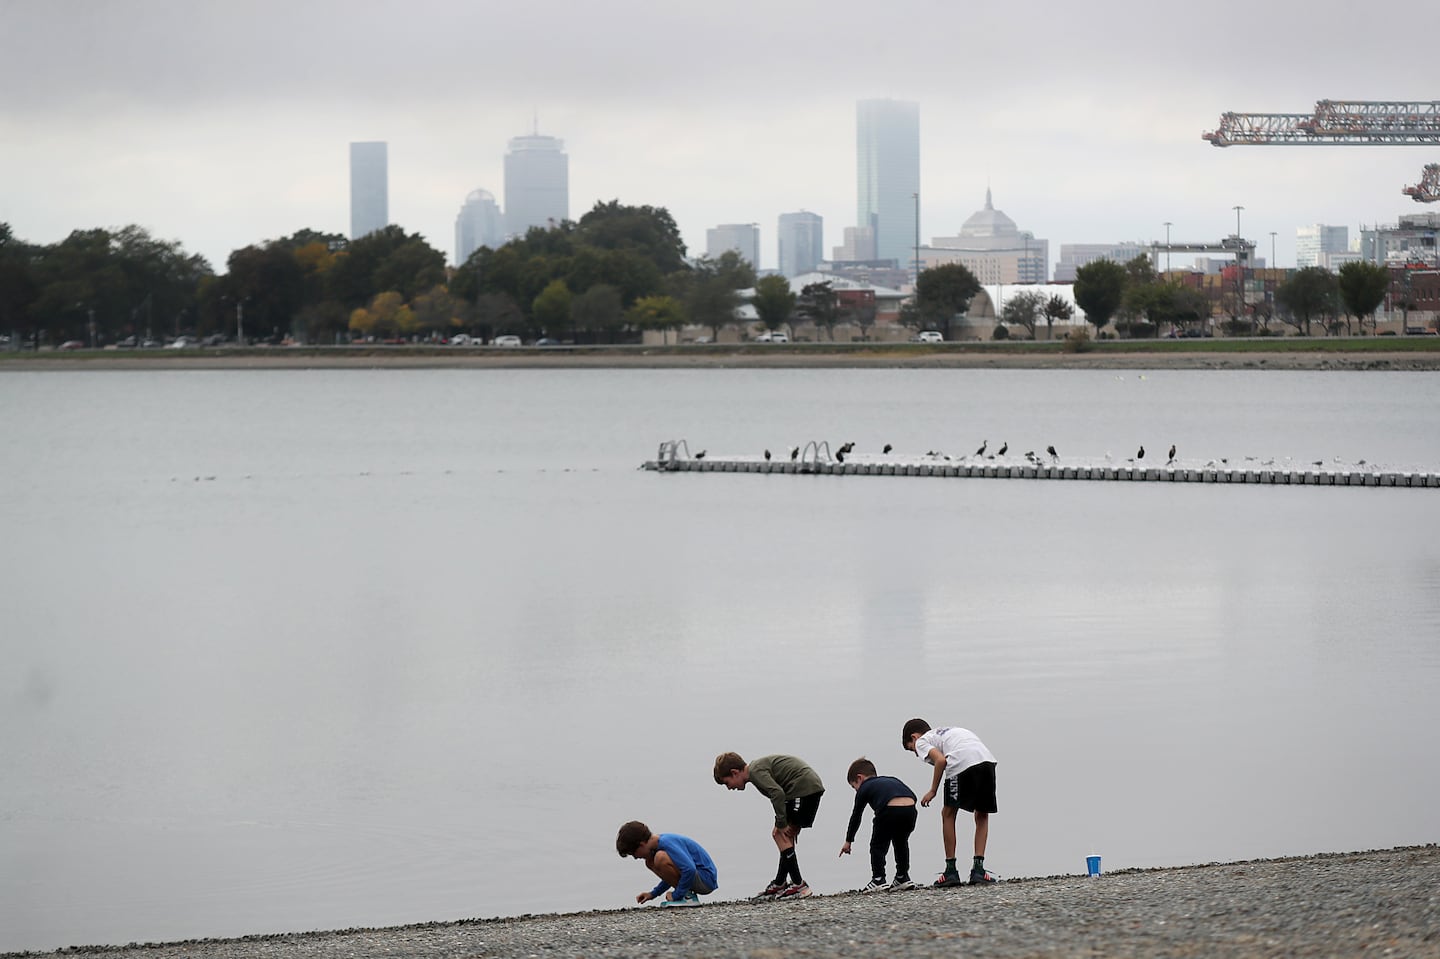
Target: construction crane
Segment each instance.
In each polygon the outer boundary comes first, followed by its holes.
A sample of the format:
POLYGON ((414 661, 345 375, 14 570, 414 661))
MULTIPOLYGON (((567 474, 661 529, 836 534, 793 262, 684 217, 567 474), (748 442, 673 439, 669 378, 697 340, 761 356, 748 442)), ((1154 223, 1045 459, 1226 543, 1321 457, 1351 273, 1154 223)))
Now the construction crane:
MULTIPOLYGON (((1202 134, 1202 138, 1218 147, 1247 145, 1440 145, 1440 101, 1349 101, 1319 100, 1312 114, 1223 113, 1217 130, 1202 134)), ((1421 184, 1401 190, 1420 202, 1433 202, 1440 199, 1440 165, 1432 164, 1424 168, 1421 184)))

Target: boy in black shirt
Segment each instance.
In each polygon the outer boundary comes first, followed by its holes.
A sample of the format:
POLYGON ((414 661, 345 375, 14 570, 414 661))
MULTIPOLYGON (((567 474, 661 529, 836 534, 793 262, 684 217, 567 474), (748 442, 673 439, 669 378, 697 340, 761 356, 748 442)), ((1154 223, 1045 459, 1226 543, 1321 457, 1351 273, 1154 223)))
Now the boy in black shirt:
POLYGON ((870 848, 872 879, 861 891, 867 893, 888 889, 897 890, 914 888, 909 876, 909 838, 915 827, 917 815, 915 794, 905 783, 894 777, 878 776, 874 763, 862 757, 852 763, 847 773, 847 780, 856 791, 854 807, 848 825, 845 842, 840 851, 841 856, 850 853, 866 804, 874 810, 870 848), (895 881, 887 887, 885 866, 887 850, 893 844, 895 863, 895 881))

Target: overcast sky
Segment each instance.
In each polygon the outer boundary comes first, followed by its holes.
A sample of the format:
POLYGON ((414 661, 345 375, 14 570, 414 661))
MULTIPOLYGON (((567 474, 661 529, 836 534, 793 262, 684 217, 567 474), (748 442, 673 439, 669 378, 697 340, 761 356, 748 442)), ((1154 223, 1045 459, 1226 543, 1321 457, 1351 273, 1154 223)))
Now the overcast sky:
POLYGON ((1053 261, 1062 243, 1164 239, 1216 239, 1240 226, 1268 259, 1273 230, 1280 265, 1293 265, 1295 227, 1317 222, 1357 227, 1428 209, 1400 194, 1438 154, 1424 147, 1213 147, 1200 139, 1224 111, 1305 113, 1320 99, 1440 99, 1430 40, 1412 36, 1403 16, 1351 0, 1218 0, 1197 4, 967 0, 663 2, 648 0, 0 0, 0 216, 23 240, 53 244, 75 229, 137 224, 206 258, 222 273, 230 251, 307 228, 348 234, 348 143, 359 139, 389 142, 390 219, 454 258, 453 220, 468 191, 484 187, 503 200, 503 159, 508 139, 532 129, 561 138, 569 156, 572 219, 601 199, 668 207, 692 252, 703 252, 707 226, 758 222, 764 266, 775 266, 777 215, 806 208, 824 216, 827 252, 855 220, 855 101, 888 96, 921 104, 922 239, 955 233, 992 187, 996 207, 1049 243, 1053 261))

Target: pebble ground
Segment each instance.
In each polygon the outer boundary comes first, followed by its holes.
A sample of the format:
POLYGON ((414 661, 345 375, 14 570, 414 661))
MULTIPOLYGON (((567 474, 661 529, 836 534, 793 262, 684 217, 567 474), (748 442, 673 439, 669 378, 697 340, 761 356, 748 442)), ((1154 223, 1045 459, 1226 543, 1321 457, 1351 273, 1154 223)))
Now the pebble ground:
POLYGON ((160 944, 75 948, 42 955, 115 959, 178 959, 184 957, 291 959, 408 959, 414 957, 585 957, 589 959, 639 959, 643 957, 733 957, 737 959, 790 959, 794 957, 1001 959, 1121 957, 1436 957, 1440 959, 1440 844, 1377 851, 1111 873, 1096 879, 1072 876, 1003 881, 993 886, 869 894, 845 893, 779 903, 720 902, 689 909, 663 909, 656 904, 619 910, 160 944))

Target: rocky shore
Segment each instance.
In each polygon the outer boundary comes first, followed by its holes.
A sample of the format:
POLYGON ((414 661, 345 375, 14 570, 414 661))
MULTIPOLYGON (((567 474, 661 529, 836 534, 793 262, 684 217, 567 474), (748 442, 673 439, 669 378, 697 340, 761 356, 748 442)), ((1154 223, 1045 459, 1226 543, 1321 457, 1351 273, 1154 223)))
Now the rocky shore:
POLYGON ((52 955, 114 959, 178 959, 182 957, 301 959, 546 956, 621 959, 667 956, 778 959, 785 957, 855 957, 859 959, 1036 959, 1054 957, 1440 957, 1440 844, 1375 851, 1109 873, 1097 879, 1069 876, 1003 881, 994 886, 872 894, 847 893, 782 903, 715 902, 696 909, 637 908, 563 915, 549 915, 165 944, 68 949, 52 955))

